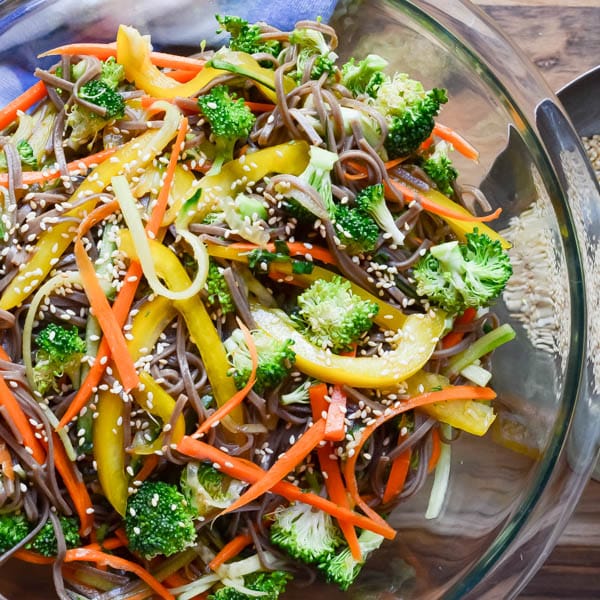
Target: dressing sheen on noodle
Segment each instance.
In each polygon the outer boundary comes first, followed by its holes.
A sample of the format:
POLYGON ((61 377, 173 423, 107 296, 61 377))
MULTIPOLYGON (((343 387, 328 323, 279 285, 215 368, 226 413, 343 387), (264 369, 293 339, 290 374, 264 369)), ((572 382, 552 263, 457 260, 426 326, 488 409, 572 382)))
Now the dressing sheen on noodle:
POLYGON ((301 21, 291 33, 231 16, 218 16, 218 28, 230 34, 227 46, 189 58, 152 51, 149 39, 132 27, 120 26, 115 44, 81 43, 48 51, 57 61, 49 70, 36 69, 38 83, 0 112, 0 479, 0 565, 11 559, 50 565, 58 598, 208 598, 218 600, 262 597, 274 600, 289 586, 319 578, 347 591, 373 552, 397 534, 386 519, 421 488, 430 473, 434 481, 426 517, 438 517, 451 473, 451 446, 461 433, 483 436, 494 420, 491 353, 515 335, 490 309, 512 273, 504 240, 486 224, 499 214, 474 215, 468 202, 491 207, 478 189, 458 183, 455 162, 477 159, 477 150, 436 118, 448 98, 444 89, 426 89, 408 74, 390 72, 387 61, 378 54, 338 61, 336 31, 322 22, 301 21))

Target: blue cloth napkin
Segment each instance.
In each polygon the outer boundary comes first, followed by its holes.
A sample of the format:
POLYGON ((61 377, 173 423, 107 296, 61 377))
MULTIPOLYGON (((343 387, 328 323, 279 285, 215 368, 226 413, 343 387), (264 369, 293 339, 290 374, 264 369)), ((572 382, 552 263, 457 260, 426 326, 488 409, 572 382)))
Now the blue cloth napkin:
POLYGON ((154 48, 176 45, 198 48, 200 41, 205 39, 209 44, 217 41, 215 14, 237 14, 252 22, 263 20, 285 30, 292 29, 296 20, 322 18, 324 22, 329 21, 337 0, 297 0, 292 2, 284 0, 254 1, 222 0, 87 0, 28 0, 0 20, 0 107, 34 83, 33 71, 38 66, 48 67, 56 58, 37 60, 36 55, 48 49, 67 43, 78 41, 111 41, 115 39, 118 25, 122 23, 134 25, 144 32, 151 32, 154 48))

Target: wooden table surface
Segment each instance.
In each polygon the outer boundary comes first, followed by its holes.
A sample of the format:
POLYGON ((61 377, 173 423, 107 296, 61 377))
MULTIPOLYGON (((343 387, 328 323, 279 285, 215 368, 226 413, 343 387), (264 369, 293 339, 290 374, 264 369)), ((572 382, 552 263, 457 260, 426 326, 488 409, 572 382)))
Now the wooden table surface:
MULTIPOLYGON (((499 24, 501 29, 513 39, 540 70, 552 88, 556 90, 567 84, 577 76, 600 63, 600 0, 474 0, 478 5, 499 24)), ((567 600, 594 598, 600 598, 600 482, 591 481, 579 503, 557 546, 542 568, 531 581, 521 596, 522 600, 538 600, 552 598, 567 600)), ((600 122, 597 129, 600 134, 600 122)))

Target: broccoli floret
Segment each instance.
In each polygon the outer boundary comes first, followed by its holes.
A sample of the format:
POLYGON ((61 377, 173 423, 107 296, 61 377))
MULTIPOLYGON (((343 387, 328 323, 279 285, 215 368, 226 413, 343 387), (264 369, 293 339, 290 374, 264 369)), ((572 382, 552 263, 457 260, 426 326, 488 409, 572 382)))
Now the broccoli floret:
POLYGON ((125 528, 130 550, 137 552, 148 559, 161 555, 168 556, 177 553, 194 544, 196 537, 192 510, 185 497, 176 486, 160 481, 145 481, 138 489, 137 493, 129 497, 125 517, 125 528))
POLYGON ((333 556, 326 557, 326 559, 319 564, 319 568, 324 572, 327 582, 337 584, 344 592, 350 587, 357 577, 370 554, 380 547, 384 539, 381 535, 376 534, 367 530, 363 530, 359 535, 358 540, 362 555, 360 562, 354 559, 350 550, 347 546, 333 556))
POLYGON ((492 240, 488 235, 480 233, 475 229, 473 233, 466 234, 466 244, 454 241, 434 246, 416 265, 413 272, 417 285, 417 293, 450 312, 459 313, 470 307, 478 308, 489 305, 501 293, 513 272, 509 257, 498 240, 492 240))
POLYGON ((303 383, 293 390, 280 396, 280 404, 285 406, 295 404, 310 404, 310 396, 309 391, 314 382, 309 379, 303 382, 303 383))
POLYGON ((380 231, 378 225, 370 215, 360 208, 351 208, 347 205, 344 204, 336 206, 334 213, 333 220, 337 236, 340 240, 340 244, 345 247, 346 252, 351 255, 368 253, 375 249, 379 236, 380 231))
MULTIPOLYGON (((251 333, 258 355, 258 364, 256 372, 256 382, 253 387, 258 393, 275 388, 287 375, 295 362, 295 354, 292 348, 293 340, 287 340, 282 343, 273 338, 263 331, 259 330, 251 333)), ((252 361, 243 333, 240 329, 235 329, 229 338, 225 341, 224 345, 233 368, 233 376, 237 387, 241 389, 247 383, 251 373, 252 361)))
POLYGON ((202 462, 189 462, 181 474, 181 488, 188 503, 199 516, 206 516, 218 509, 224 509, 234 502, 239 496, 245 484, 229 477, 216 470, 211 464, 202 462))
POLYGON ((260 27, 255 24, 251 25, 245 20, 237 16, 223 15, 216 15, 216 19, 222 27, 217 32, 227 31, 230 35, 229 47, 233 50, 245 52, 249 54, 262 53, 268 53, 276 57, 281 51, 281 43, 275 40, 261 40, 261 34, 260 27))
POLYGON ((213 136, 216 146, 216 154, 213 165, 208 174, 213 175, 219 172, 223 163, 233 159, 233 153, 236 142, 247 138, 254 124, 256 118, 241 98, 237 98, 235 94, 230 94, 228 86, 221 85, 211 89, 209 93, 198 98, 198 104, 211 127, 213 136))
POLYGON ((404 244, 405 234, 396 226, 395 221, 386 203, 384 193, 384 188, 383 184, 376 184, 374 185, 365 187, 356 197, 356 203, 358 207, 372 217, 383 231, 387 233, 395 244, 400 245, 404 244))
MULTIPOLYGON (((40 531, 29 544, 25 547, 47 557, 51 557, 56 556, 58 551, 56 536, 52 522, 48 520, 40 531)), ((59 519, 63 535, 68 549, 80 547, 81 543, 81 539, 79 533, 79 524, 76 518, 60 516, 59 519)))
POLYGON ((389 158, 394 158, 412 153, 430 136, 434 126, 434 118, 439 112, 441 104, 448 101, 446 90, 435 88, 427 92, 419 81, 410 79, 408 75, 401 73, 396 73, 393 78, 388 78, 379 85, 373 104, 387 118, 389 130, 385 142, 385 147, 389 158))
POLYGON ((329 557, 341 543, 342 537, 339 530, 330 515, 301 502, 298 502, 279 509, 273 515, 274 520, 270 532, 270 539, 273 544, 283 549, 291 556, 306 563, 317 563, 329 557))
POLYGON ((80 98, 106 109, 106 119, 121 118, 125 115, 125 102, 122 96, 115 91, 109 84, 101 80, 91 80, 81 87, 78 94, 80 98))
POLYGON ((382 57, 376 54, 370 54, 365 58, 357 63, 353 57, 342 66, 342 84, 356 96, 366 94, 374 98, 377 94, 378 89, 386 79, 383 70, 388 66, 388 62, 382 57))
POLYGON ((124 66, 118 63, 114 57, 110 57, 102 63, 100 78, 99 79, 111 89, 115 91, 125 76, 125 71, 124 66))
POLYGON ((298 47, 297 70, 294 76, 298 80, 302 79, 307 64, 312 61, 312 66, 310 72, 310 79, 318 79, 325 73, 330 74, 334 73, 336 68, 335 63, 337 56, 331 49, 322 33, 308 28, 298 28, 291 32, 289 40, 291 44, 296 44, 298 47))
POLYGON ((35 387, 42 395, 51 388, 58 391, 58 380, 65 375, 69 378, 73 385, 78 385, 81 361, 86 349, 85 342, 80 338, 78 329, 74 326, 70 329, 51 323, 37 334, 36 341, 38 347, 33 371, 35 387))
POLYGON ((334 353, 338 353, 350 350, 353 343, 371 328, 373 323, 372 319, 378 313, 378 306, 374 302, 362 299, 353 293, 350 282, 339 276, 334 276, 330 281, 318 280, 297 297, 298 311, 295 317, 296 322, 302 327, 306 329, 312 341, 318 346, 331 349, 334 353))
POLYGON ((211 260, 209 266, 206 285, 208 294, 208 301, 213 306, 219 306, 223 314, 228 314, 234 312, 235 308, 230 290, 219 266, 211 260))
POLYGON ((25 140, 21 140, 16 147, 22 163, 27 166, 31 167, 33 169, 37 169, 37 160, 35 156, 34 151, 32 147, 29 142, 25 140))
POLYGON ((8 514, 0 514, 0 555, 2 555, 24 539, 32 529, 24 514, 10 513, 8 514))
POLYGON ((253 600, 257 597, 256 593, 260 593, 259 598, 266 600, 276 600, 285 590, 287 583, 291 578, 291 575, 283 571, 273 571, 271 572, 258 572, 249 574, 243 578, 243 585, 239 589, 232 586, 228 586, 220 588, 208 596, 208 600, 253 600), (249 594, 244 592, 244 588, 255 593, 249 594))
POLYGON ((446 142, 442 141, 437 143, 433 152, 423 163, 422 168, 434 182, 440 192, 449 196, 453 195, 453 189, 452 185, 458 176, 458 172, 454 167, 447 154, 454 148, 446 142))

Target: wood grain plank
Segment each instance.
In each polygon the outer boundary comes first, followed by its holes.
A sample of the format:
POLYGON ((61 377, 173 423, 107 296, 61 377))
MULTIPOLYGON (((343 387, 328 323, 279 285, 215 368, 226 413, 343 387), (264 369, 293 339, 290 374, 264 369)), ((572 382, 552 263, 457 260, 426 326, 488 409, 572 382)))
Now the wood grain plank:
POLYGON ((544 3, 521 2, 514 4, 495 3, 488 0, 481 4, 481 8, 496 21, 502 30, 511 37, 540 70, 553 89, 559 89, 580 74, 597 65, 600 61, 600 2, 588 3, 583 6, 572 6, 562 2, 544 3))

